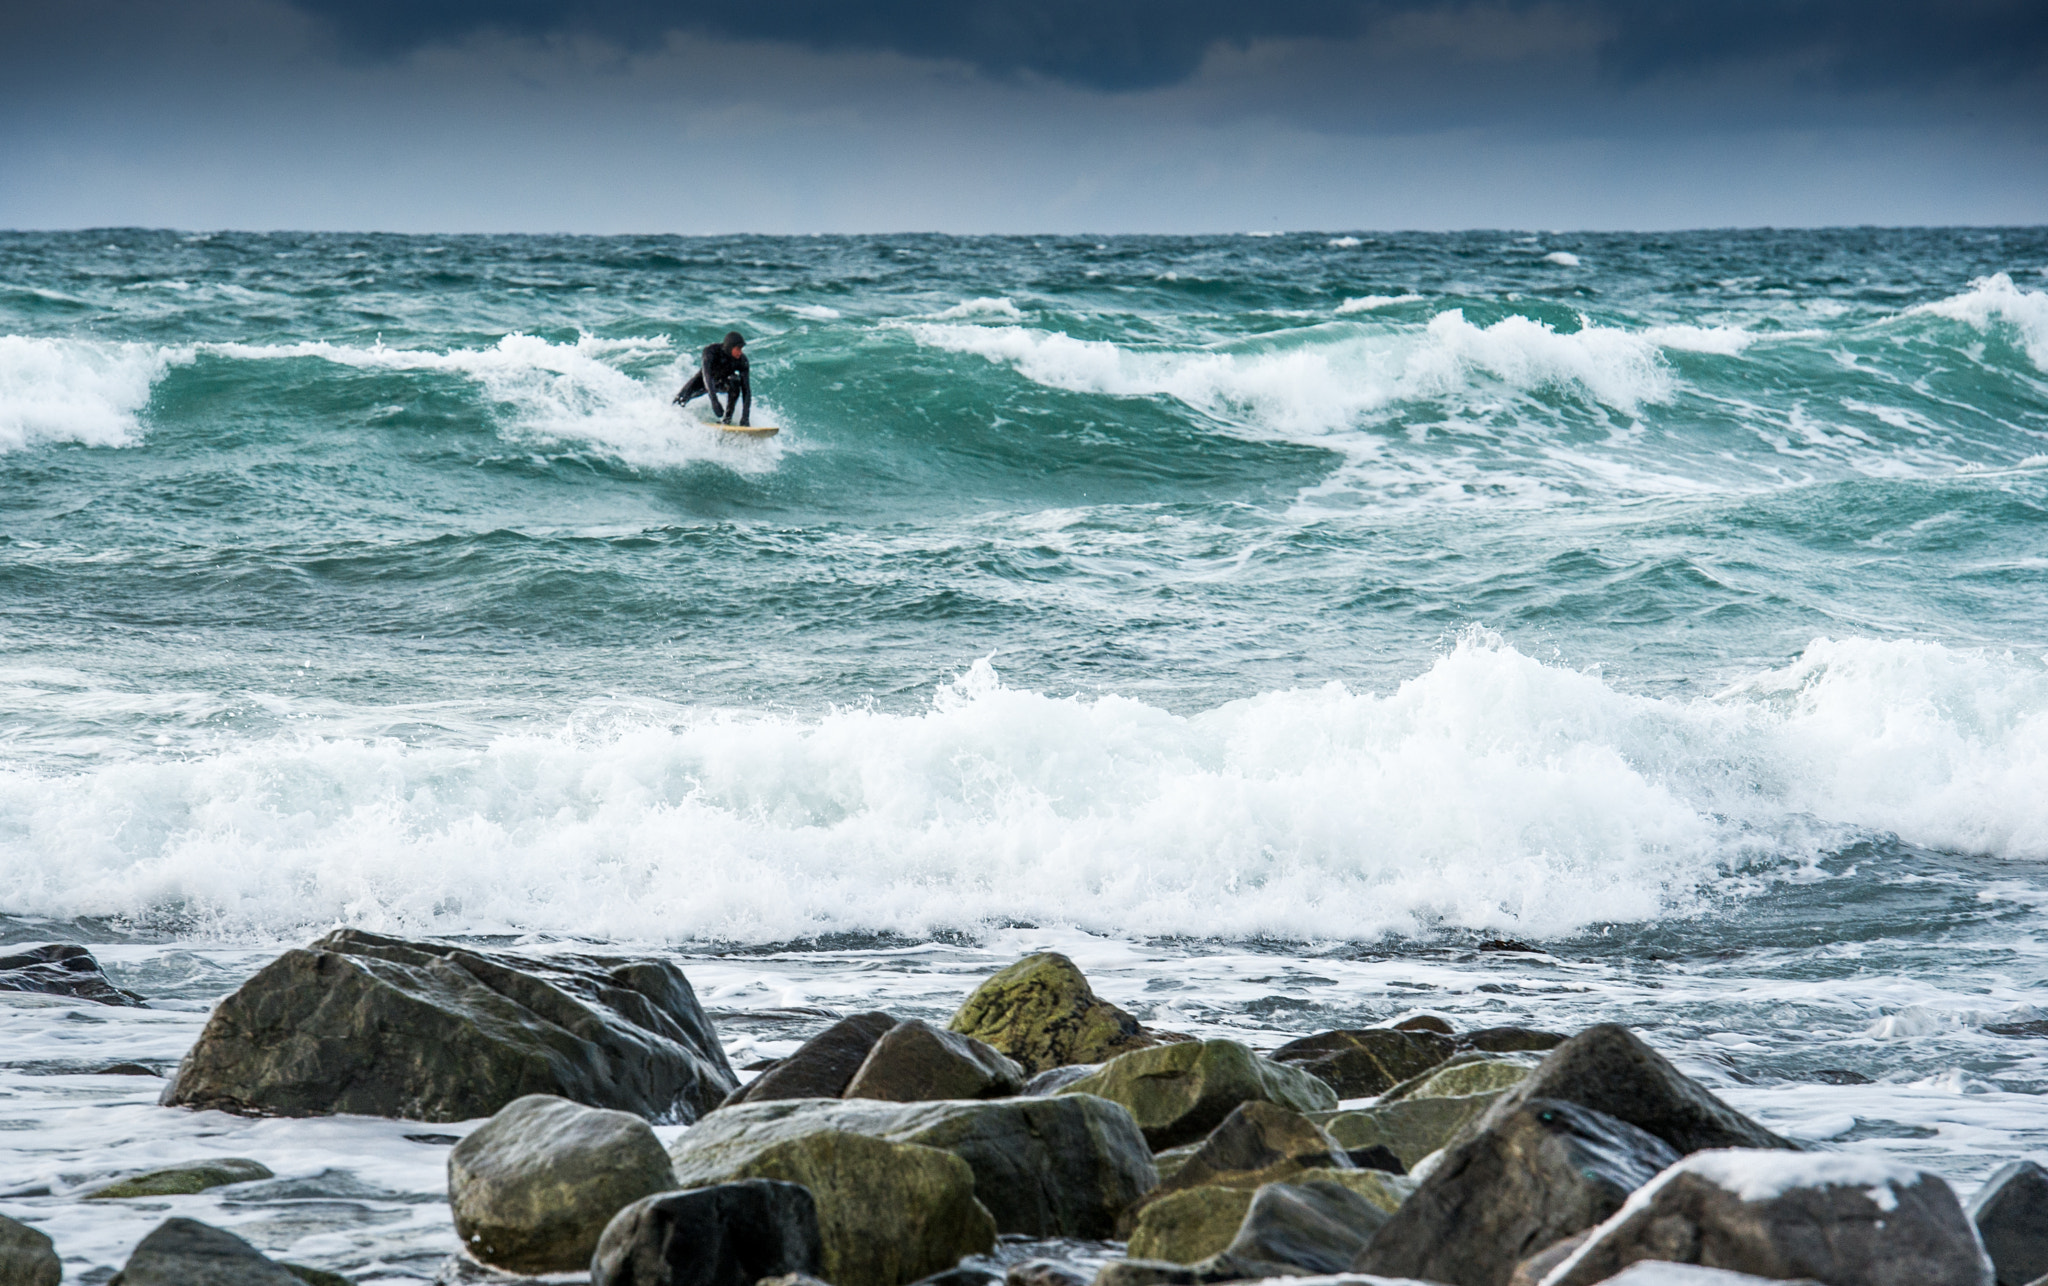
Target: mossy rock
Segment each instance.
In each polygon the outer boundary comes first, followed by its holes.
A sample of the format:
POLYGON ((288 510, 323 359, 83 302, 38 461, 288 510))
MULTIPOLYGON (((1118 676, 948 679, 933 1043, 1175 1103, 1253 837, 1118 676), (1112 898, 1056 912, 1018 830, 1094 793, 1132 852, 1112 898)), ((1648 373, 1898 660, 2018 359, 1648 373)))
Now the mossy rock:
POLYGON ((1416 1098, 1460 1097, 1499 1092, 1515 1086, 1528 1077, 1541 1059, 1533 1054, 1492 1055, 1469 1052, 1459 1054, 1437 1067, 1392 1087, 1379 1097, 1380 1105, 1416 1098))
POLYGON ((1458 1046, 1451 1037, 1437 1032, 1376 1028, 1329 1031, 1292 1041, 1273 1051, 1268 1057, 1316 1075, 1345 1099, 1379 1095, 1395 1085, 1429 1071, 1454 1055, 1458 1046))
POLYGON ((225 1158, 154 1170, 103 1185, 83 1195, 83 1200, 100 1200, 187 1195, 230 1184, 273 1178, 273 1172, 261 1163, 244 1158, 225 1158))
POLYGON ((1351 1151, 1377 1145, 1387 1147, 1411 1170, 1425 1157, 1441 1148, 1461 1127, 1483 1114, 1500 1096, 1499 1091, 1466 1096, 1409 1098, 1373 1107, 1318 1114, 1315 1118, 1340 1145, 1351 1151))
POLYGON ((1223 1251, 1234 1238, 1253 1197, 1256 1187, 1237 1188, 1208 1185, 1165 1194, 1144 1207, 1129 1238, 1127 1253, 1130 1258, 1192 1264, 1223 1251))
POLYGON ((1267 1182, 1288 1181, 1302 1169, 1331 1166, 1351 1168, 1342 1147, 1323 1129, 1303 1115, 1260 1099, 1241 1104, 1199 1144, 1189 1149, 1155 1191, 1125 1214, 1119 1227, 1134 1229, 1144 1208, 1173 1192, 1217 1185, 1250 1189, 1267 1182))
POLYGON ((1338 1098, 1326 1083, 1307 1073, 1261 1058, 1237 1041, 1214 1040, 1168 1044, 1119 1056, 1062 1091, 1063 1095, 1088 1094, 1106 1098, 1127 1108, 1155 1150, 1201 1139, 1242 1103, 1259 1100, 1304 1113, 1335 1108, 1338 1098))
POLYGON ((1098 1063, 1127 1052, 1154 1046, 1160 1038, 1146 1031, 1131 1014, 1095 996, 1084 974, 1063 954, 1049 952, 1032 955, 994 974, 970 995, 948 1024, 950 1030, 987 1044, 1022 1065, 1031 1075, 1069 1064, 1098 1063))
POLYGON ((890 1142, 842 1131, 824 1131, 790 1139, 762 1150, 735 1170, 731 1179, 774 1179, 799 1184, 811 1192, 817 1206, 825 1279, 837 1286, 900 1286, 955 1266, 962 1257, 992 1250, 996 1239, 996 1221, 974 1196, 975 1176, 966 1162, 948 1152, 915 1144, 890 1142))

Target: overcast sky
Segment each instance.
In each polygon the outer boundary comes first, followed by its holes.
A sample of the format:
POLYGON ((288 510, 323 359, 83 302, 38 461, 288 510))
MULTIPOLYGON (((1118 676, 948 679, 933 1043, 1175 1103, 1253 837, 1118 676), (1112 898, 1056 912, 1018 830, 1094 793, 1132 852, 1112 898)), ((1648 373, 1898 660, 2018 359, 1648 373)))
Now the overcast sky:
POLYGON ((586 0, 0 0, 0 226, 599 232, 1095 232, 1503 228, 1582 229, 1844 224, 2031 224, 2048 222, 2048 0, 1491 0, 1057 0, 1053 2, 781 0, 729 4, 586 0))

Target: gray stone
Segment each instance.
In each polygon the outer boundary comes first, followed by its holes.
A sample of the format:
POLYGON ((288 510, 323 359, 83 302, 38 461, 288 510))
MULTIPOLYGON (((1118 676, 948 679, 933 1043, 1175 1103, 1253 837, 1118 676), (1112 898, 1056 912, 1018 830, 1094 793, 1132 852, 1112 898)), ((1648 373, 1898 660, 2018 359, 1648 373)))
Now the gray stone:
POLYGON ((162 1097, 165 1104, 289 1116, 353 1113, 428 1121, 456 1121, 488 1116, 516 1098, 540 1092, 663 1121, 691 1121, 720 1103, 736 1085, 717 1037, 681 970, 667 960, 564 956, 531 960, 485 954, 447 943, 406 941, 341 929, 306 948, 284 953, 219 1004, 162 1097))
POLYGON ((1487 1053, 1527 1052, 1546 1052, 1563 1043, 1568 1038, 1561 1034, 1510 1026, 1475 1030, 1457 1037, 1457 1042, 1461 1047, 1487 1053))
POLYGON ((1453 1038, 1433 1031, 1373 1028, 1329 1031, 1291 1041, 1266 1055, 1274 1061, 1294 1066, 1323 1080, 1343 1099, 1376 1095, 1443 1062, 1458 1049, 1453 1038))
POLYGON ((821 1275, 823 1249, 815 1204, 810 1193, 799 1185, 768 1180, 753 1180, 645 1197, 620 1211, 604 1231, 590 1265, 591 1286, 752 1286, 762 1278, 790 1274, 821 1275))
POLYGON ((738 1170, 768 1148, 803 1135, 835 1130, 942 1149, 962 1158, 974 1173, 974 1193, 1004 1233, 1101 1239, 1113 1235, 1119 1214, 1158 1183, 1143 1136, 1124 1108, 1084 1094, 1053 1097, 899 1104, 873 1100, 794 1100, 744 1104, 718 1111, 682 1134, 670 1150, 681 1183, 713 1182, 738 1170))
POLYGON ((186 1195, 226 1185, 274 1178, 273 1172, 261 1163, 245 1158, 220 1158, 192 1162, 177 1166, 165 1167, 124 1178, 93 1189, 83 1194, 84 1201, 186 1195))
POLYGON ((61 1262, 49 1237, 37 1229, 8 1217, 0 1216, 0 1286, 57 1286, 62 1276, 61 1262))
POLYGON ((1531 1074, 1540 1060, 1533 1054, 1488 1054, 1475 1051, 1464 1051, 1454 1055, 1441 1064, 1389 1089, 1379 1097, 1377 1107, 1414 1099, 1460 1097, 1498 1093, 1518 1084, 1531 1074))
POLYGON ((1420 1277, 1461 1286, 1505 1286, 1518 1263, 1562 1238, 1598 1224, 1619 1209, 1629 1194, 1679 1158, 1667 1145, 1631 1125, 1571 1103, 1540 1099, 1527 1101, 1447 1153, 1375 1237, 1353 1266, 1361 1271, 1420 1277))
POLYGON ((996 1286, 1004 1281, 1004 1277, 983 1269, 964 1266, 957 1266, 921 1279, 914 1286, 996 1286))
POLYGON ((300 1280, 284 1266, 268 1259, 243 1239, 231 1233, 190 1219, 173 1217, 142 1238, 121 1271, 110 1280, 107 1286, 300 1286, 300 1280))
POLYGON ((1096 1095, 1120 1104, 1130 1111, 1153 1148, 1165 1148, 1203 1138, 1244 1101, 1262 1100, 1302 1113, 1335 1108, 1337 1096, 1322 1080, 1299 1070, 1258 1057, 1249 1048, 1235 1041, 1211 1040, 1170 1044, 1117 1056, 1097 1071, 1060 1091, 1062 1095, 1096 1095))
MULTIPOLYGON (((1217 1185, 1249 1189, 1284 1179, 1308 1167, 1354 1168, 1346 1152, 1326 1132, 1303 1115, 1260 1099, 1239 1104, 1204 1140, 1184 1156, 1175 1156, 1170 1176, 1163 1177, 1158 1187, 1128 1210, 1119 1224, 1123 1230, 1134 1230, 1139 1216, 1151 1203, 1180 1191, 1217 1185)), ((1176 1259, 1176 1255, 1145 1254, 1139 1257, 1176 1259)))
POLYGON ((1940 1177, 1879 1158, 1839 1154, 1796 1155, 1777 1151, 1716 1150, 1693 1155, 1669 1168, 1621 1214, 1600 1225, 1579 1248, 1543 1279, 1543 1286, 1588 1286, 1609 1280, 1633 1263, 1650 1260, 1724 1269, 1776 1280, 1806 1278, 1855 1286, 1992 1286, 1995 1274, 1959 1201, 1940 1177))
POLYGON ((677 1187, 667 1153, 646 1121, 629 1113, 591 1108, 551 1095, 530 1095, 513 1101, 455 1146, 448 1157, 448 1190, 456 1231, 465 1250, 480 1261, 526 1275, 570 1271, 586 1267, 606 1226, 619 1211, 637 1199, 677 1187))
POLYGON ((841 1019, 813 1037, 786 1058, 732 1094, 725 1104, 786 1099, 841 1097, 876 1042, 898 1021, 886 1013, 868 1012, 841 1019))
POLYGON ((2033 1161, 2013 1161, 1992 1175, 1973 1197, 1967 1208, 1994 1266, 2000 1286, 2024 1286, 2048 1274, 2048 1171, 2033 1161))
POLYGON ((1472 1136, 1478 1130, 1538 1098, 1568 1101, 1613 1116, 1663 1140, 1682 1155, 1709 1148, 1763 1148, 1799 1151, 1798 1145, 1778 1136, 1732 1108, 1678 1070, 1626 1028, 1616 1024, 1602 1024, 1585 1030, 1547 1054, 1532 1074, 1504 1094, 1484 1116, 1462 1128, 1456 1142, 1472 1136))
POLYGON ((114 985, 87 948, 77 944, 52 944, 0 954, 0 990, 57 995, 123 1007, 148 1007, 144 997, 114 985))
POLYGON ((1390 1216, 1372 1203, 1336 1183, 1314 1182, 1266 1184, 1257 1190, 1237 1234, 1222 1254, 1245 1270, 1276 1264, 1320 1274, 1344 1272, 1390 1216))
POLYGON ((1025 1077, 1022 1066, 981 1041, 913 1019, 897 1024, 877 1041, 843 1093, 845 1098, 904 1102, 958 1099, 983 1099, 1017 1095, 1023 1088, 1025 1077))

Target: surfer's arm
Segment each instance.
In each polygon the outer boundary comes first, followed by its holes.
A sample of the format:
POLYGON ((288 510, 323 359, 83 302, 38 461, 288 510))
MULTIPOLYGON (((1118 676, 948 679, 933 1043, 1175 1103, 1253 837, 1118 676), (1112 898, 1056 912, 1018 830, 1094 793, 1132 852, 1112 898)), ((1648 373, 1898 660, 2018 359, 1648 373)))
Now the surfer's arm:
MULTIPOLYGON (((751 410, 751 386, 749 372, 742 366, 738 373, 738 388, 736 396, 742 400, 742 406, 739 423, 743 426, 750 424, 751 410)), ((728 399, 729 408, 732 399, 728 399)))

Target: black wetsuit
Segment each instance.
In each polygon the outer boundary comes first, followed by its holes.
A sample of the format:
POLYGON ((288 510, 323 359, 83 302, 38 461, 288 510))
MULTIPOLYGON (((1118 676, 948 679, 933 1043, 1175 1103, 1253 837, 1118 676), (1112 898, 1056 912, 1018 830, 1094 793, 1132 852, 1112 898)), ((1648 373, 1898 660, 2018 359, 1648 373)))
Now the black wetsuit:
POLYGON ((676 405, 686 405, 699 396, 709 396, 714 414, 730 425, 736 405, 741 411, 739 423, 744 426, 750 424, 751 406, 751 391, 748 361, 743 352, 735 358, 730 351, 735 347, 743 347, 744 341, 737 332, 731 332, 719 343, 708 346, 702 351, 700 369, 673 399, 676 405), (721 393, 726 399, 724 406, 720 404, 721 393))

